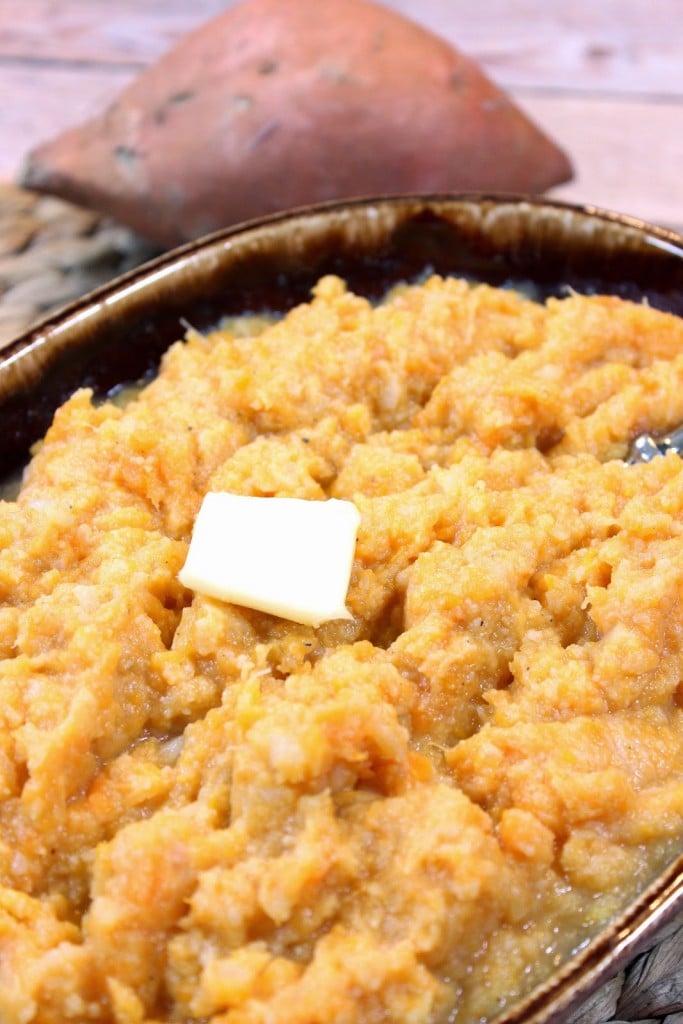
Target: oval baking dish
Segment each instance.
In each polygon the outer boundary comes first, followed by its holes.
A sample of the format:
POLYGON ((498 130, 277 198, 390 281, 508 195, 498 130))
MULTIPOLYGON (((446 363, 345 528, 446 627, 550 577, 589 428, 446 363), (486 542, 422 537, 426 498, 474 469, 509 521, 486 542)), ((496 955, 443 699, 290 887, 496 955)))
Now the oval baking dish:
MULTIPOLYGON (((183 335, 208 331, 225 318, 282 314, 309 300, 312 288, 326 274, 344 279, 350 291, 376 301, 396 285, 423 280, 433 273, 515 290, 535 300, 597 294, 617 296, 683 317, 683 240, 675 233, 607 212, 521 196, 449 195, 362 200, 297 211, 220 232, 162 256, 58 312, 9 345, 0 356, 0 469, 5 476, 27 461, 30 447, 44 435, 58 406, 80 387, 89 387, 102 399, 122 385, 152 379, 163 353, 183 335)), ((549 1024, 562 1019, 656 939, 657 933, 683 911, 683 830, 676 850, 653 876, 645 872, 628 905, 615 908, 609 923, 576 942, 571 956, 560 956, 552 971, 517 999, 505 998, 499 1013, 487 1015, 501 1024, 549 1024)), ((196 1019, 211 1019, 212 1011, 196 1002, 196 1019)), ((554 433, 538 442, 541 453, 558 440, 554 433)), ((404 1011, 419 1004, 420 994, 413 991, 404 1011)), ((120 1015, 126 1000, 118 991, 120 1015)), ((436 1009, 423 1019, 439 1019, 436 1009)))

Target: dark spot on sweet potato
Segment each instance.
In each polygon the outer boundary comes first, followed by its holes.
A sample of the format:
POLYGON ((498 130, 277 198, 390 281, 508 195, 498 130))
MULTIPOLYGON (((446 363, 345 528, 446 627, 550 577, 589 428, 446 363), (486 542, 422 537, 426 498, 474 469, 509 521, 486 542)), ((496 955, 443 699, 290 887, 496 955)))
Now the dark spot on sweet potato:
POLYGON ((129 165, 133 164, 138 160, 140 155, 134 147, 123 144, 117 144, 114 149, 114 155, 117 161, 124 164, 129 165))
POLYGON ((196 94, 196 90, 192 89, 184 89, 186 90, 181 90, 169 96, 169 104, 177 105, 185 103, 193 99, 196 94))
POLYGON ((267 76, 275 73, 278 69, 278 63, 272 59, 265 59, 260 64, 258 68, 258 73, 264 76, 267 76))
POLYGON ((279 120, 273 119, 268 122, 253 136, 249 143, 249 150, 252 151, 260 146, 269 138, 270 138, 279 127, 279 120))
POLYGON ((454 91, 459 92, 463 91, 467 88, 468 84, 467 76, 462 71, 456 70, 449 75, 449 85, 454 91))
POLYGON ((152 116, 155 123, 160 125, 166 123, 169 108, 187 103, 195 97, 196 91, 192 89, 184 89, 171 94, 163 104, 155 110, 152 116))
POLYGON ((373 53, 381 52, 384 48, 386 39, 386 35, 384 31, 379 30, 374 33, 372 38, 371 49, 373 53))

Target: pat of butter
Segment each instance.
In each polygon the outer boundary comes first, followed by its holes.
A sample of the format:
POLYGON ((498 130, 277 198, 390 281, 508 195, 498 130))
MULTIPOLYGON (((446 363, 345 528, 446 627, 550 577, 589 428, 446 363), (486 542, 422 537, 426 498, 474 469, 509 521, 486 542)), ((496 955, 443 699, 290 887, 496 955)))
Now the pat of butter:
POLYGON ((345 606, 361 513, 352 502, 334 499, 324 500, 252 497, 223 492, 210 492, 205 497, 196 520, 186 562, 179 575, 181 584, 200 593, 316 627, 325 621, 352 618, 345 606))

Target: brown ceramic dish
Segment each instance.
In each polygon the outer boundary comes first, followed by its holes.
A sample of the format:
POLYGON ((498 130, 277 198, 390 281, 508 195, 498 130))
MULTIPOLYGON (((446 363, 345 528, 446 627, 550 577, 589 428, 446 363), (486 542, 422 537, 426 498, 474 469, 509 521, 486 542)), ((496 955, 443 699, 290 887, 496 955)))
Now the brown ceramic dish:
MULTIPOLYGON (((377 297, 391 284, 429 270, 468 276, 495 284, 517 283, 533 287, 538 295, 564 294, 569 287, 582 292, 601 291, 646 301, 683 316, 683 238, 671 232, 605 212, 523 197, 435 196, 340 203, 280 216, 221 232, 163 256, 50 317, 4 350, 0 360, 0 472, 6 473, 25 460, 29 445, 44 432, 57 405, 80 384, 92 385, 100 394, 152 371, 162 352, 184 332, 184 324, 203 330, 225 316, 251 311, 282 311, 307 298, 312 284, 325 272, 339 273, 360 293, 377 297)), ((543 984, 497 1022, 501 1024, 545 1024, 558 1021, 653 940, 658 930, 683 908, 683 854, 660 875, 622 915, 543 984)))

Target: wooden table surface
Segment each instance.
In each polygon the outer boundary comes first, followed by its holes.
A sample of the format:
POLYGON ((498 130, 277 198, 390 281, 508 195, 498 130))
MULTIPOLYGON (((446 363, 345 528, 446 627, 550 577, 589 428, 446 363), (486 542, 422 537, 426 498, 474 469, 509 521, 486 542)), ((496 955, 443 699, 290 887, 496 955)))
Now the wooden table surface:
MULTIPOLYGON (((385 0, 386 4, 440 33, 476 60, 569 154, 575 167, 575 180, 553 192, 560 197, 605 207, 683 230, 683 0, 447 0, 385 0)), ((49 0, 0 0, 0 180, 12 180, 29 148, 67 126, 103 109, 141 69, 197 24, 231 5, 228 0, 49 0)))

